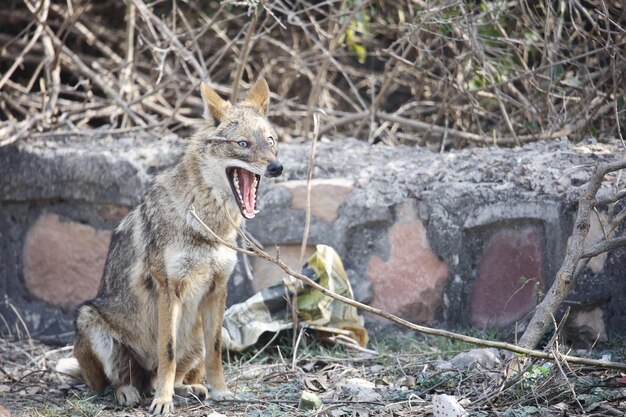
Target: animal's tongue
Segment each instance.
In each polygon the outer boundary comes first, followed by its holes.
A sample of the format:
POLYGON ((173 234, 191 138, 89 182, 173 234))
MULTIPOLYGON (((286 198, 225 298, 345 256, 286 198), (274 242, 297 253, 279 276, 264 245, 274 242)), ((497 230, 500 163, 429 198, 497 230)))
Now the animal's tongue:
POLYGON ((255 213, 255 195, 256 191, 255 182, 255 178, 254 174, 242 168, 237 168, 239 178, 241 195, 242 197, 244 211, 244 215, 248 218, 254 217, 255 213))

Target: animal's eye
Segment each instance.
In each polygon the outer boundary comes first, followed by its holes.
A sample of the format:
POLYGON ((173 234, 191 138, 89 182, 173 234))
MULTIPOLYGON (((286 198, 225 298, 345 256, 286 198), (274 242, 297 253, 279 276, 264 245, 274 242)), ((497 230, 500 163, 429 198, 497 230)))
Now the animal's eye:
POLYGON ((242 140, 238 142, 238 145, 243 148, 247 148, 250 147, 250 143, 248 141, 242 140))
POLYGON ((271 136, 269 136, 267 140, 267 141, 270 146, 274 146, 276 142, 275 143, 275 139, 271 136))

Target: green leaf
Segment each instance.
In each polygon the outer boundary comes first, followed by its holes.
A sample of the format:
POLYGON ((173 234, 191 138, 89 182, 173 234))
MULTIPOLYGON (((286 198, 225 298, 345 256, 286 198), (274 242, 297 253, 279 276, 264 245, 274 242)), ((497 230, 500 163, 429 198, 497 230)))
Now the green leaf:
POLYGON ((573 76, 565 78, 561 82, 561 84, 571 87, 576 88, 580 88, 582 87, 582 83, 578 78, 577 76, 573 76))
POLYGON ((346 30, 345 37, 345 41, 349 49, 352 53, 356 54, 359 63, 364 64, 367 57, 367 52, 366 48, 355 40, 355 25, 351 25, 351 27, 346 30))

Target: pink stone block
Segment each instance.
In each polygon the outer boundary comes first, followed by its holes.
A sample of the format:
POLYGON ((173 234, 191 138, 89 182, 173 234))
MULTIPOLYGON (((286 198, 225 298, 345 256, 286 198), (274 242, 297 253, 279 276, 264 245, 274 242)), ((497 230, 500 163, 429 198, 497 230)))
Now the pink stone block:
POLYGON ((115 221, 120 222, 129 212, 129 208, 125 206, 121 206, 110 204, 102 204, 99 211, 101 217, 106 220, 115 221))
POLYGON ((24 249, 24 277, 26 285, 31 294, 54 305, 65 308, 72 308, 94 297, 96 294, 103 271, 111 235, 110 230, 97 230, 87 225, 61 219, 55 214, 43 214, 28 232, 24 249))
POLYGON ((478 265, 477 278, 470 300, 470 319, 473 326, 481 328, 503 326, 509 325, 522 318, 533 309, 537 301, 538 291, 545 291, 546 284, 544 274, 544 244, 543 235, 539 227, 529 226, 520 229, 512 228, 504 228, 493 235, 485 246, 478 265))
POLYGON ((369 262, 367 274, 373 288, 374 294, 372 305, 403 317, 414 322, 427 323, 432 322, 436 310, 442 302, 443 291, 448 278, 448 266, 432 252, 429 245, 425 228, 417 216, 413 203, 408 203, 398 208, 396 222, 388 231, 389 251, 389 257, 385 260, 376 255, 372 256, 369 262))

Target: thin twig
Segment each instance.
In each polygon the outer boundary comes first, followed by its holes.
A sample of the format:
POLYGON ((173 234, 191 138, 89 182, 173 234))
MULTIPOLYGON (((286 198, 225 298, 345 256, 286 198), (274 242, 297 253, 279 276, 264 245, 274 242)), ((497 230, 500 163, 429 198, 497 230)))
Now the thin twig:
POLYGON ((301 327, 299 332, 297 332, 298 335, 293 346, 292 361, 292 371, 296 371, 297 356, 298 348, 305 331, 305 327, 301 327))
POLYGON ((238 93, 244 69, 246 65, 249 53, 253 43, 252 39, 252 35, 256 27, 256 23, 257 17, 255 13, 253 19, 249 22, 241 52, 241 56, 239 57, 239 61, 233 82, 232 87, 232 92, 229 100, 233 103, 237 102, 238 98, 238 93))
POLYGON ((14 72, 23 62, 24 58, 35 45, 38 40, 43 33, 44 29, 44 23, 47 18, 50 2, 49 0, 40 0, 38 10, 34 11, 38 23, 35 32, 28 43, 6 72, 4 74, 0 80, 0 91, 4 85, 10 78, 14 72))

